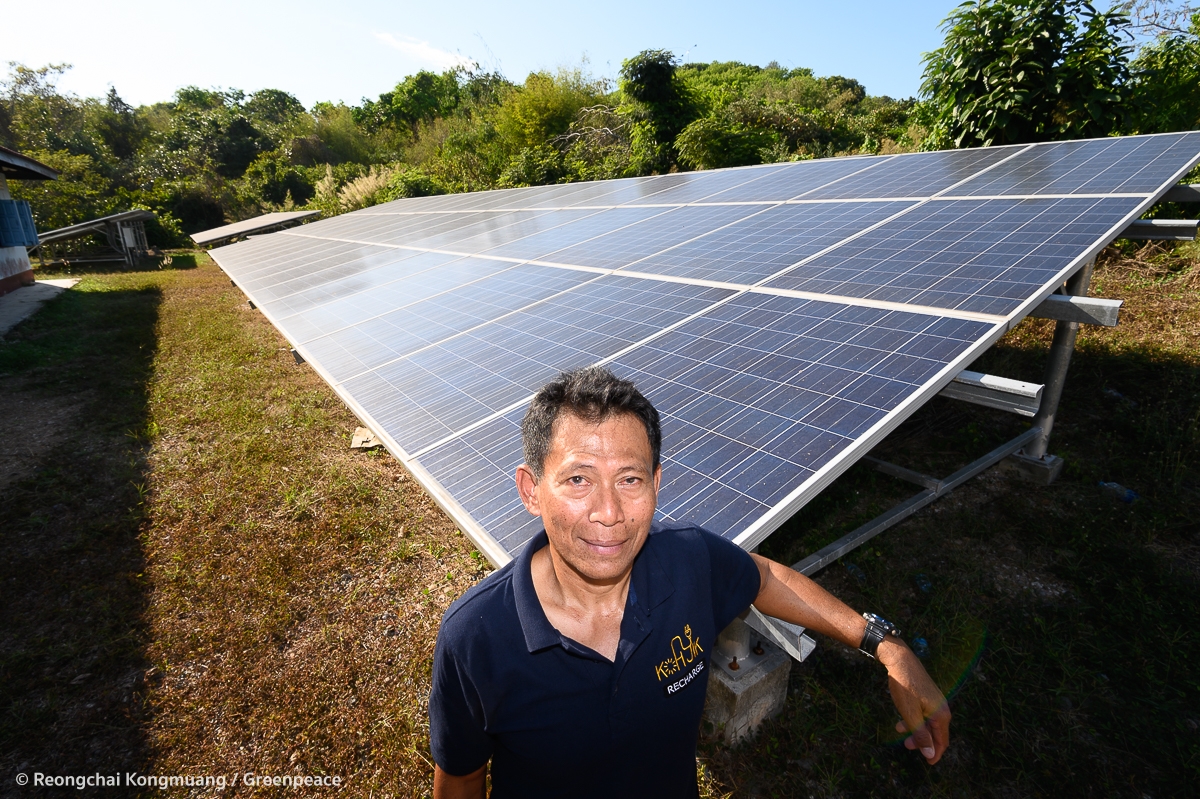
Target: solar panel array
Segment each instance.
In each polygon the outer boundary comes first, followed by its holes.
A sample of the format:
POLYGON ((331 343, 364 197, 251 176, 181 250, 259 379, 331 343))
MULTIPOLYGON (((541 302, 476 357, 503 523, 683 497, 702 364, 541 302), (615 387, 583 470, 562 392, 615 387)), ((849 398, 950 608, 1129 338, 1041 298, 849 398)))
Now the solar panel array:
POLYGON ((493 562, 507 561, 541 526, 520 504, 512 479, 521 458, 519 422, 537 389, 562 370, 600 363, 635 381, 660 410, 664 423, 664 475, 658 512, 667 519, 691 520, 751 548, 948 382, 1200 160, 1200 132, 891 156, 842 158, 640 178, 401 200, 215 250, 216 261, 418 478, 493 562))

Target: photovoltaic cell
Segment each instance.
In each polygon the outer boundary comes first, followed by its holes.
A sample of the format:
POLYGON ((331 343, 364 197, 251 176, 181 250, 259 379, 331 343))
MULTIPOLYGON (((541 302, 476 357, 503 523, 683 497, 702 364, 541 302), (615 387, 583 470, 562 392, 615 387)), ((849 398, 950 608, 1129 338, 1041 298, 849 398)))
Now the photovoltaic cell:
MULTIPOLYGON (((665 213, 672 209, 666 208, 613 208, 583 212, 585 216, 579 218, 571 217, 563 224, 509 243, 499 245, 483 252, 488 256, 534 260, 542 259, 554 252, 587 242, 665 213)), ((581 211, 557 211, 553 214, 579 214, 581 211)))
POLYGON ((974 150, 922 153, 888 159, 878 159, 878 163, 872 167, 803 194, 798 200, 924 197, 933 195, 967 179, 1019 151, 1019 147, 996 147, 974 150))
POLYGON ((336 381, 341 382, 410 354, 417 350, 479 326, 597 278, 595 274, 521 264, 464 286, 457 283, 450 290, 398 307, 379 316, 361 321, 305 342, 307 348, 336 381))
POLYGON ((763 207, 737 205, 731 206, 716 205, 712 206, 685 206, 665 210, 643 221, 581 243, 547 253, 538 259, 543 261, 611 269, 617 269, 671 247, 762 211, 763 207))
POLYGON ((1200 147, 1200 132, 1038 144, 1004 164, 954 190, 953 194, 964 196, 1026 194, 1070 194, 1151 193, 1161 188, 1200 147))
POLYGON ((426 237, 407 236, 400 242, 406 246, 454 251, 463 254, 474 254, 534 235, 592 215, 595 211, 514 211, 498 213, 468 226, 426 237))
POLYGON ((229 264, 227 268, 236 270, 242 284, 246 289, 251 290, 274 284, 278 279, 279 270, 288 266, 298 266, 308 263, 316 263, 325 258, 352 251, 354 246, 342 242, 319 239, 312 240, 295 237, 275 242, 276 246, 272 248, 267 236, 263 236, 220 248, 222 264, 229 264))
POLYGON ((313 293, 325 298, 331 292, 349 293, 373 286, 378 274, 399 275, 413 273, 448 261, 452 257, 410 250, 354 244, 335 257, 326 259, 319 263, 298 259, 289 266, 279 265, 278 271, 264 277, 256 291, 262 302, 294 302, 293 298, 306 296, 313 293))
POLYGON ((421 464, 483 528, 493 532, 498 543, 505 551, 516 553, 535 534, 542 529, 540 518, 527 514, 514 489, 515 470, 523 461, 520 431, 520 424, 525 412, 523 407, 495 417, 434 449, 421 458, 421 464))
POLYGON ((342 383, 351 393, 391 385, 392 397, 371 414, 395 431, 397 444, 411 454, 530 395, 561 370, 583 366, 608 357, 732 294, 727 290, 606 276, 463 334, 446 340, 342 383))
POLYGON ((751 546, 978 356, 1028 309, 1137 216, 1200 157, 1200 132, 975 150, 834 159, 397 201, 214 250, 213 257, 428 487, 491 558, 503 562, 541 526, 522 508, 511 481, 521 456, 519 426, 529 398, 560 370, 602 362, 639 384, 663 414, 665 442, 660 516, 694 521, 751 546))
MULTIPOLYGON (((743 295, 612 362, 613 370, 637 382, 663 416, 665 466, 658 513, 665 519, 693 519, 716 531, 736 530, 774 505, 866 429, 908 398, 913 388, 945 368, 946 358, 965 350, 989 325, 766 295, 743 295)), ((510 550, 515 552, 536 531, 512 487, 514 470, 521 461, 520 410, 494 419, 466 435, 439 446, 421 458, 426 468, 510 550)))
POLYGON ((746 284, 754 284, 797 262, 868 228, 912 206, 911 202, 884 202, 880 203, 833 203, 777 206, 716 231, 634 262, 624 269, 656 274, 746 284))
POLYGON ((1137 207, 1136 199, 1107 199, 963 200, 929 202, 866 234, 804 264, 767 283, 769 287, 1000 315, 1010 313, 1137 207))
MULTIPOLYGON (((269 312, 281 314, 280 323, 286 327, 295 343, 305 344, 317 338, 366 321, 412 303, 420 301, 488 277, 512 268, 512 263, 479 259, 457 258, 436 267, 417 272, 394 273, 392 280, 364 291, 352 293, 339 293, 324 301, 295 311, 296 302, 277 307, 269 303, 263 306, 269 312)), ((428 262, 434 254, 426 254, 403 264, 410 264, 416 261, 428 262)))
POLYGON ((876 165, 877 159, 856 157, 796 162, 754 180, 705 197, 705 202, 713 203, 760 202, 781 202, 795 198, 831 182, 876 165))
MULTIPOLYGON (((459 260, 460 256, 389 248, 380 253, 313 272, 310 279, 302 284, 294 277, 263 292, 264 297, 269 292, 276 296, 262 301, 268 303, 273 315, 283 322, 296 315, 334 301, 375 291, 392 283, 459 260)), ((493 271, 504 268, 505 264, 488 264, 479 268, 493 271)))
POLYGON ((685 173, 685 179, 676 185, 645 198, 645 202, 655 204, 675 204, 697 202, 704 202, 713 195, 762 180, 787 169, 785 164, 720 170, 685 173))

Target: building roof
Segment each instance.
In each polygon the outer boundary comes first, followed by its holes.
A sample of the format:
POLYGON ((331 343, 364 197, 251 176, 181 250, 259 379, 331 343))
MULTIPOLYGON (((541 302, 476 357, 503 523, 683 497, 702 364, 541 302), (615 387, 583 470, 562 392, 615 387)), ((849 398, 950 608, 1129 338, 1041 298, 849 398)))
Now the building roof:
POLYGON ((6 179, 41 180, 48 179, 55 179, 59 176, 57 171, 29 157, 0 145, 0 171, 6 179))

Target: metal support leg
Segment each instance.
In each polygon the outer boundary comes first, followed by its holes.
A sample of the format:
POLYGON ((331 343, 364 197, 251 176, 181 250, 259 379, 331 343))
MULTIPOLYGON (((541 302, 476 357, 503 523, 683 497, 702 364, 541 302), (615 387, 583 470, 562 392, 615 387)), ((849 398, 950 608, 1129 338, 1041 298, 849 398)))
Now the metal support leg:
POLYGON ((877 468, 895 477, 926 486, 925 490, 793 565, 792 569, 809 576, 898 523, 1019 450, 1038 438, 1043 433, 1039 428, 1034 427, 940 481, 903 468, 875 460, 877 468))
MULTIPOLYGON (((1060 321, 1056 324, 1044 381, 1044 389, 1038 411, 1032 425, 1041 429, 1041 434, 1012 459, 1024 476, 1036 482, 1047 484, 1053 482, 1061 471, 1063 463, 1061 458, 1047 454, 1049 438, 1053 427, 1080 325, 1078 322, 1060 321)), ((1087 293, 1094 266, 1093 261, 1085 264, 1067 283, 1065 294, 1073 296, 1083 296, 1087 293)))

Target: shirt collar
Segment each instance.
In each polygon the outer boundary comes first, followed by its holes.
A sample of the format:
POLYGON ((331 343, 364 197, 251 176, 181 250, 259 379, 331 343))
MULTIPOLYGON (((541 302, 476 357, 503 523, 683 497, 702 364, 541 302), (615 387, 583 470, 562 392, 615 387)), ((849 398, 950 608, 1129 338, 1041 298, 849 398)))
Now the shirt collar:
MULTIPOLYGON (((538 598, 533 583, 531 566, 533 555, 548 544, 548 536, 543 529, 530 539, 516 560, 513 573, 513 588, 517 614, 530 654, 563 643, 562 635, 549 622, 538 598)), ((674 587, 653 545, 655 534, 661 529, 656 523, 634 562, 631 577, 630 594, 626 604, 635 603, 647 617, 674 592, 674 587)))
POLYGON ((561 644, 561 635, 549 622, 537 596, 532 579, 531 564, 534 553, 548 545, 548 538, 544 530, 534 535, 527 543, 514 564, 513 579, 513 589, 517 613, 527 645, 528 651, 533 653, 552 646, 561 644))

